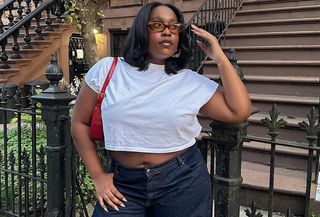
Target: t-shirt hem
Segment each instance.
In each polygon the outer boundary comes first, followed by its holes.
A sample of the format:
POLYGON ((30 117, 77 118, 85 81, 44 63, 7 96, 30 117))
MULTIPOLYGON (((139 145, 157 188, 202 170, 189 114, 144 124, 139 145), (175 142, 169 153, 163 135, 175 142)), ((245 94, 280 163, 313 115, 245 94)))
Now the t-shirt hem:
POLYGON ((104 147, 108 150, 113 151, 124 151, 133 152, 150 153, 167 153, 179 151, 183 150, 190 147, 195 144, 196 140, 195 139, 190 142, 186 144, 180 146, 176 146, 172 148, 160 149, 161 148, 154 149, 150 148, 134 147, 120 147, 122 148, 116 147, 113 146, 113 147, 107 145, 104 147))

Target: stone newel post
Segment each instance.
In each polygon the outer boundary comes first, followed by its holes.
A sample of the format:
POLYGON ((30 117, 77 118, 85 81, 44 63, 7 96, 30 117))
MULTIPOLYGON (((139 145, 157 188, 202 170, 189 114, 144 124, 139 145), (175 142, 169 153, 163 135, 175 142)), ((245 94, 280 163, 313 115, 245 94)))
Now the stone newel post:
POLYGON ((241 150, 244 136, 246 135, 247 123, 236 125, 232 125, 214 121, 210 125, 212 128, 212 139, 216 152, 216 172, 213 177, 215 205, 214 212, 215 217, 238 217, 240 209, 240 189, 242 181, 241 172, 241 150))

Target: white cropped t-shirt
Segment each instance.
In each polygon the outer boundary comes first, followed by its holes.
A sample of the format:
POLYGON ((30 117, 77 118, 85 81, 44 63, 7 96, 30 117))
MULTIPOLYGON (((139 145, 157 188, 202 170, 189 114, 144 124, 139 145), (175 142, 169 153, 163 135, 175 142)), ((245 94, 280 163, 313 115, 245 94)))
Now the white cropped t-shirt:
MULTIPOLYGON (((102 104, 102 112, 103 128, 105 140, 105 148, 109 150, 154 153, 165 153, 178 151, 190 147, 195 143, 195 138, 201 133, 201 126, 198 121, 197 116, 199 110, 212 96, 218 87, 217 83, 191 70, 187 69, 180 70, 176 75, 169 75, 164 72, 164 65, 149 64, 148 70, 141 71, 125 62, 123 58, 120 57, 110 82, 106 90, 106 94, 102 104)), ((88 86, 98 93, 101 89, 113 60, 113 57, 106 57, 95 64, 88 72, 85 76, 85 80, 88 86)))

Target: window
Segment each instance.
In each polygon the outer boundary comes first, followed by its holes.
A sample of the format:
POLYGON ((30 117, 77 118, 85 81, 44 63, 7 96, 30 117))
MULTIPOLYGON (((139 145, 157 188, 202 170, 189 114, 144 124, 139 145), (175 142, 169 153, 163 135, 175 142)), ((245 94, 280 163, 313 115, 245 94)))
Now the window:
POLYGON ((123 52, 125 44, 124 44, 126 37, 128 33, 128 31, 114 31, 116 32, 111 32, 111 55, 114 56, 123 56, 123 52))

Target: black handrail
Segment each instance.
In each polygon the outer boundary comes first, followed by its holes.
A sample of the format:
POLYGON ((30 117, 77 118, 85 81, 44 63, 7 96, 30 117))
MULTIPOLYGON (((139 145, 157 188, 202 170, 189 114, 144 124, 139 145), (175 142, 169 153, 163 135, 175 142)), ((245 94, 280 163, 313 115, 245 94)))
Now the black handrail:
POLYGON ((198 9, 193 15, 190 19, 186 24, 186 27, 189 27, 190 26, 192 22, 196 17, 203 9, 205 5, 210 0, 205 0, 198 9))
MULTIPOLYGON (((233 19, 237 11, 239 10, 243 3, 243 0, 229 0, 225 1, 217 0, 205 0, 201 5, 197 11, 187 23, 186 25, 186 29, 189 35, 190 39, 190 43, 194 43, 197 38, 198 37, 191 32, 191 24, 194 23, 199 26, 205 29, 215 35, 221 43, 226 30, 230 23, 233 19)), ((208 57, 204 55, 204 53, 197 46, 193 46, 193 58, 192 65, 189 65, 189 69, 190 68, 201 73, 201 69, 204 63, 208 57)))
POLYGON ((29 14, 24 17, 24 19, 20 20, 13 26, 9 29, 0 35, 0 42, 5 39, 12 35, 15 32, 25 25, 25 24, 29 22, 34 18, 40 13, 43 11, 52 4, 56 2, 58 0, 47 0, 47 1, 43 3, 33 11, 29 14))
POLYGON ((14 0, 11 0, 7 1, 0 5, 0 11, 5 9, 6 8, 11 4, 16 1, 14 0))

